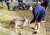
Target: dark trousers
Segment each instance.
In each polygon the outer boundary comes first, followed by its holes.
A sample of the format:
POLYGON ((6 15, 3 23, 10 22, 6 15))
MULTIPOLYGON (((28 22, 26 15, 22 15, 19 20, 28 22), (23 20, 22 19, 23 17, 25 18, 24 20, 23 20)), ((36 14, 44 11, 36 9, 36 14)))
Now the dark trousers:
POLYGON ((10 1, 12 2, 13 0, 10 1))
POLYGON ((42 5, 46 10, 47 7, 47 3, 46 5, 42 3, 41 2, 41 7, 42 5), (45 6, 46 7, 44 7, 44 6, 45 6))
POLYGON ((8 10, 10 9, 9 5, 9 1, 7 4, 8 10))

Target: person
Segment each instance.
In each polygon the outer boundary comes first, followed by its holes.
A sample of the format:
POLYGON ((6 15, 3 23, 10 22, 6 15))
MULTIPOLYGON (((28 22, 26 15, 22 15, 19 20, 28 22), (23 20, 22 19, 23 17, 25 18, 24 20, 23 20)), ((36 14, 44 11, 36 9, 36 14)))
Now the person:
POLYGON ((33 33, 35 34, 39 32, 40 24, 41 21, 44 21, 44 19, 47 13, 44 7, 43 7, 39 5, 33 5, 28 9, 33 12, 34 17, 32 21, 29 23, 31 24, 35 22, 36 20, 35 28, 33 28, 37 31, 33 33))
POLYGON ((0 0, 2 8, 1 6, 1 10, 3 7, 3 0, 0 0))
POLYGON ((8 10, 10 10, 9 3, 10 1, 9 0, 5 0, 6 4, 7 4, 8 10))
POLYGON ((25 10, 28 10, 30 7, 31 6, 33 5, 29 3, 28 4, 27 6, 25 3, 21 3, 21 5, 19 2, 19 7, 22 7, 24 11, 25 10))
POLYGON ((22 2, 23 4, 23 0, 18 0, 18 1, 19 6, 22 2))
POLYGON ((24 3, 22 3, 22 6, 23 10, 26 10, 26 4, 24 3))
POLYGON ((41 0, 41 6, 42 6, 46 9, 49 4, 49 0, 41 0))
POLYGON ((22 10, 26 10, 26 4, 25 3, 21 3, 21 5, 19 2, 19 8, 24 9, 22 10))
POLYGON ((26 4, 24 3, 20 4, 19 6, 15 6, 13 7, 13 11, 17 10, 15 9, 17 8, 21 10, 22 8, 22 10, 26 10, 26 4))

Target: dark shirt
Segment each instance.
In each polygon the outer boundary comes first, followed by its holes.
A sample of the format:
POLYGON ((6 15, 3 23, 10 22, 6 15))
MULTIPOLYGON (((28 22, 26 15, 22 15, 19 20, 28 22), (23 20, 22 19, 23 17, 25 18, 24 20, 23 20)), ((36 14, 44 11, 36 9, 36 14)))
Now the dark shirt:
POLYGON ((33 21, 34 20, 33 22, 35 22, 38 18, 42 16, 43 18, 46 14, 46 12, 45 8, 39 5, 33 5, 34 7, 32 12, 33 12, 34 17, 33 21))

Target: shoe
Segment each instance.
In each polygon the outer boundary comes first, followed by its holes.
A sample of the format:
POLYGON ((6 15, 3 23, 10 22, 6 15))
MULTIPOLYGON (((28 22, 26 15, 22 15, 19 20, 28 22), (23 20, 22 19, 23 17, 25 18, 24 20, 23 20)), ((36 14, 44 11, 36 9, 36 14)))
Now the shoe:
POLYGON ((37 34, 37 32, 32 33, 35 34, 37 34))
POLYGON ((38 34, 39 30, 35 30, 37 31, 33 32, 33 34, 38 34))
POLYGON ((36 25, 35 27, 31 27, 31 29, 37 30, 37 29, 36 25))
POLYGON ((32 27, 29 29, 38 30, 34 28, 36 27, 32 27))

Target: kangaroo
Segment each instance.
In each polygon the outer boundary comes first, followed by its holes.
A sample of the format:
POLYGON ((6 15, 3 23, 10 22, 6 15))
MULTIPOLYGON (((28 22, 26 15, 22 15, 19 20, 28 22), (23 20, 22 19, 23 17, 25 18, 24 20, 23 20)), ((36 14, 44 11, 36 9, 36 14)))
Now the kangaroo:
POLYGON ((11 28, 15 28, 15 32, 17 32, 18 25, 19 26, 29 26, 29 22, 28 19, 24 18, 26 19, 23 20, 19 18, 13 18, 11 22, 10 21, 10 26, 11 28))

